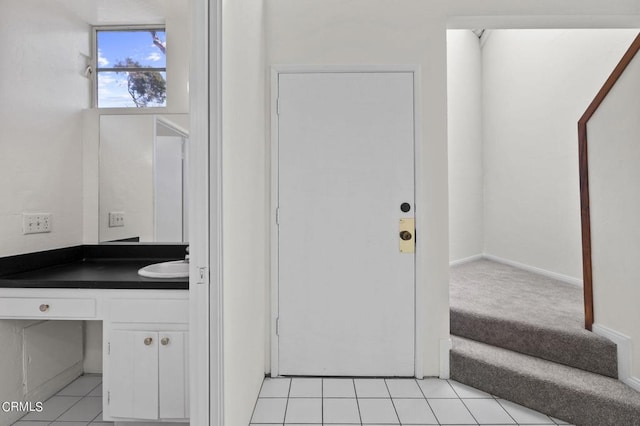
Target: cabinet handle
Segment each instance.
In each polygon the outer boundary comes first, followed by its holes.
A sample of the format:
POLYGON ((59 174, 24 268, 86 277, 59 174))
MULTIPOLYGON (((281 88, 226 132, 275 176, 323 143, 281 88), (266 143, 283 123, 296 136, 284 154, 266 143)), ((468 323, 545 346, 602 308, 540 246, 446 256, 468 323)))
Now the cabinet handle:
POLYGON ((161 340, 161 344, 165 346, 169 344, 170 339, 167 337, 163 337, 161 340))
POLYGON ((153 341, 154 340, 150 337, 148 337, 144 339, 144 344, 148 346, 149 344, 150 346, 153 341))
POLYGON ((42 312, 44 312, 48 311, 48 310, 50 306, 47 304, 42 304, 39 306, 39 310, 42 312))

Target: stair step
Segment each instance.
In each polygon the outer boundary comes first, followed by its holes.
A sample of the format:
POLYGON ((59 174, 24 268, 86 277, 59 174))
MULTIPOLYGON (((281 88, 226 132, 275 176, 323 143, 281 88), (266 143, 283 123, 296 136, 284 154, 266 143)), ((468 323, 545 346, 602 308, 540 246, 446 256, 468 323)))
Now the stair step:
POLYGON ((450 357, 452 379, 557 418, 570 422, 579 426, 640 426, 640 394, 616 379, 575 368, 464 338, 452 336, 453 346, 450 357))
POLYGON ((584 312, 582 291, 580 287, 562 282, 551 278, 486 259, 451 267, 451 334, 467 338, 611 377, 617 378, 617 348, 613 342, 584 329, 584 312))
POLYGON ((461 309, 451 308, 451 334, 496 346, 602 375, 614 378, 618 378, 617 363, 617 346, 609 340, 584 329, 570 329, 559 327, 541 326, 531 322, 504 319, 497 316, 481 314, 461 309))

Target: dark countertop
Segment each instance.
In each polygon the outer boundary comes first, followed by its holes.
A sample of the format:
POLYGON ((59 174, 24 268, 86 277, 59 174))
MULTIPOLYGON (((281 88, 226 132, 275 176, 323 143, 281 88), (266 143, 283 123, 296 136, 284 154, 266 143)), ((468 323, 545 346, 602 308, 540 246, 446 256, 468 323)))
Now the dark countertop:
POLYGON ((189 285, 188 278, 155 279, 139 276, 137 270, 152 263, 183 259, 186 245, 122 244, 87 245, 0 258, 0 288, 76 288, 99 289, 188 289, 189 285))

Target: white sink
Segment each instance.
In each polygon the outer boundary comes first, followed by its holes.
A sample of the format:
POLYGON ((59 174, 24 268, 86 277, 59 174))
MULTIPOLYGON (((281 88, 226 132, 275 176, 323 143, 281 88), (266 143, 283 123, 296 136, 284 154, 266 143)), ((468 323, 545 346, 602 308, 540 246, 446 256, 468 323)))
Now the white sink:
POLYGON ((182 260, 171 261, 153 264, 144 267, 138 270, 138 274, 144 277, 151 278, 185 278, 189 276, 189 265, 188 261, 182 260))

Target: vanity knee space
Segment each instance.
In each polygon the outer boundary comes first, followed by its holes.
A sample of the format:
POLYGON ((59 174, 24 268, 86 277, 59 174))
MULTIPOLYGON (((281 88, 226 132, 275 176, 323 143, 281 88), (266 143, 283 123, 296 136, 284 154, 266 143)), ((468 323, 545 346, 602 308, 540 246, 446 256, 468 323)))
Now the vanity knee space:
MULTIPOLYGON (((49 324, 57 329, 64 323, 79 327, 79 332, 66 334, 72 339, 66 348, 64 341, 59 341, 60 352, 69 351, 78 346, 74 353, 79 359, 66 357, 73 365, 58 382, 65 385, 83 373, 83 360, 87 364, 87 356, 82 360, 82 326, 80 320, 93 323, 91 337, 95 339, 99 321, 102 325, 102 346, 103 420, 116 422, 153 421, 188 422, 189 412, 188 353, 189 299, 188 290, 145 290, 79 289, 5 288, 0 290, 0 309, 0 319, 21 320, 39 326, 49 324)), ((48 389, 42 395, 45 399, 60 389, 48 389)), ((99 366, 99 359, 92 352, 90 364, 99 366)), ((49 352, 42 349, 40 358, 47 357, 49 352)), ((99 345, 85 345, 96 349, 99 345)))

